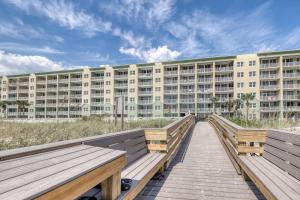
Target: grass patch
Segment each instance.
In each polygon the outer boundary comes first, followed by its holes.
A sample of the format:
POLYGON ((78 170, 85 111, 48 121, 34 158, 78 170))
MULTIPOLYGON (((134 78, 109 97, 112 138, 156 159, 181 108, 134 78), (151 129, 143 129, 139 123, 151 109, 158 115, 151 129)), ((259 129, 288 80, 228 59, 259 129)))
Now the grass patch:
MULTIPOLYGON (((61 141, 84 137, 99 135, 107 133, 122 131, 120 121, 116 127, 113 121, 105 121, 101 119, 97 118, 88 118, 86 119, 82 119, 72 122, 31 122, 33 123, 25 122, 20 122, 6 121, 0 120, 0 131, 1 135, 0 142, 0 150, 3 150, 36 145, 61 141)), ((169 124, 174 121, 162 119, 150 119, 148 120, 142 120, 126 122, 124 124, 124 130, 139 128, 158 128, 163 127, 169 124)))

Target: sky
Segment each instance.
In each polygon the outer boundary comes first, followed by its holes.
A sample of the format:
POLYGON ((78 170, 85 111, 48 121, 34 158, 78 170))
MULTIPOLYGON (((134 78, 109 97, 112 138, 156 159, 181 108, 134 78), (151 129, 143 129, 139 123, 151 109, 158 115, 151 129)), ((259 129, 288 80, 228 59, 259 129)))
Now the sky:
POLYGON ((300 49, 300 0, 158 0, 53 0, 49 1, 37 0, 0 0, 0 75, 4 75, 89 67, 174 60, 260 52, 277 50, 300 49))

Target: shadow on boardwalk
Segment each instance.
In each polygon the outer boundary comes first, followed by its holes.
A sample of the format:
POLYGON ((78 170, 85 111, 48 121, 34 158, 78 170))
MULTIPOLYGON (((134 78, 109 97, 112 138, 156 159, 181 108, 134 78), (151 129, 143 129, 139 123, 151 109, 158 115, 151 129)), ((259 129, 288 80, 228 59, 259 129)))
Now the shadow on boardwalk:
POLYGON ((143 199, 147 200, 160 199, 191 199, 189 200, 203 199, 265 199, 263 196, 253 183, 244 181, 242 177, 237 174, 212 127, 210 126, 208 122, 198 122, 190 131, 177 154, 167 170, 164 173, 165 177, 163 181, 159 181, 151 180, 148 184, 136 199, 143 199))

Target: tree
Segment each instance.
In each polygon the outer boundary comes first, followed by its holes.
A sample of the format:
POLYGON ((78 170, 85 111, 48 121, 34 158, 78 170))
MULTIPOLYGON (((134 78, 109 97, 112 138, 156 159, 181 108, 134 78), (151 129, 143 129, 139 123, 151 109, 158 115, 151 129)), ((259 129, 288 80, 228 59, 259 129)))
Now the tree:
POLYGON ((251 93, 245 93, 247 94, 243 94, 241 99, 242 99, 246 106, 246 121, 248 125, 248 121, 249 119, 248 117, 249 113, 249 109, 250 101, 254 100, 255 96, 251 93))
POLYGON ((217 113, 216 112, 216 108, 215 104, 219 101, 219 98, 214 96, 213 95, 210 99, 210 100, 213 105, 213 114, 217 113))
POLYGON ((4 118, 6 118, 6 114, 7 106, 9 103, 6 101, 0 101, 0 106, 3 113, 4 114, 4 118))
POLYGON ((238 110, 241 106, 243 103, 244 102, 240 99, 235 99, 234 102, 234 111, 233 111, 236 116, 237 116, 238 110))
POLYGON ((229 115, 230 118, 231 116, 231 111, 234 107, 235 105, 235 101, 234 100, 230 98, 226 103, 225 101, 225 107, 229 108, 228 109, 229 115))
POLYGON ((28 107, 30 105, 27 101, 23 101, 20 100, 16 101, 17 106, 18 104, 18 114, 20 110, 21 113, 22 111, 22 117, 24 117, 24 113, 27 106, 28 107))

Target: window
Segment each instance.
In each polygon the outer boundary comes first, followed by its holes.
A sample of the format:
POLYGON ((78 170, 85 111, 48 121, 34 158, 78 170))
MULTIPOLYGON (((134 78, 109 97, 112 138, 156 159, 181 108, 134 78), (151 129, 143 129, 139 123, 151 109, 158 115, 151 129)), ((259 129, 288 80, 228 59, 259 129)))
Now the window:
POLYGON ((249 108, 254 108, 252 109, 256 108, 256 103, 250 103, 249 106, 249 108))
POLYGON ((135 110, 135 106, 130 106, 129 110, 130 109, 131 110, 135 110))
POLYGON ((243 88, 244 87, 244 83, 243 82, 239 82, 238 84, 237 82, 237 87, 239 88, 243 88))
POLYGON ((84 91, 84 95, 88 95, 88 91, 84 91))
POLYGON ((6 84, 6 81, 3 81, 3 84, 6 84))
POLYGON ((161 69, 155 69, 155 73, 161 73, 161 69))
POLYGON ((135 88, 130 88, 130 92, 132 93, 135 92, 135 88))
POLYGON ((88 78, 89 76, 89 74, 84 74, 84 78, 88 78))
POLYGON ((155 78, 155 82, 160 82, 162 80, 159 78, 155 78))
POLYGON ((244 72, 237 72, 237 77, 244 77, 244 72))
POLYGON ((110 103, 110 98, 106 98, 105 102, 106 100, 106 103, 110 103))
POLYGON ((88 112, 88 108, 84 108, 84 111, 87 112, 88 112))
POLYGON ((109 73, 108 71, 106 74, 106 77, 110 77, 111 75, 110 71, 109 73))
POLYGON ((130 101, 131 102, 135 102, 135 98, 132 98, 131 96, 130 101))
POLYGON ((134 84, 135 82, 135 80, 133 78, 131 81, 130 79, 130 84, 134 84))
POLYGON ((110 85, 110 81, 106 81, 106 85, 110 85))
POLYGON ((87 82, 85 84, 84 82, 84 87, 86 87, 90 84, 87 82))
POLYGON ((30 94, 30 97, 34 97, 34 94, 30 94))
POLYGON ((156 87, 155 90, 156 91, 160 91, 160 87, 156 87))
POLYGON ((105 109, 106 111, 110 111, 110 107, 106 107, 105 109))
POLYGON ((249 73, 249 77, 255 77, 256 75, 256 71, 250 71, 249 73))
POLYGON ((155 106, 155 110, 160 110, 160 106, 155 106))
POLYGON ((160 96, 156 96, 155 99, 155 101, 160 101, 160 96))
POLYGON ((34 90, 34 86, 30 86, 30 90, 34 90))
POLYGON ((255 60, 253 61, 249 61, 249 66, 255 66, 256 65, 256 61, 255 60))
POLYGON ((6 88, 3 88, 3 91, 6 91, 6 88))
POLYGON ((84 103, 88 103, 88 99, 84 99, 84 103))
POLYGON ((130 75, 135 75, 135 71, 133 70, 131 70, 130 73, 130 75))
POLYGON ((237 98, 241 98, 243 95, 243 93, 237 93, 237 98))
POLYGON ((106 90, 106 94, 110 94, 110 90, 106 90))
POLYGON ((249 87, 256 87, 256 82, 249 82, 249 87))
POLYGON ((244 63, 245 62, 237 62, 237 67, 243 67, 244 63))
POLYGON ((256 93, 251 93, 254 97, 255 99, 256 97, 256 93))
POLYGON ((34 78, 32 78, 31 77, 30 82, 34 82, 34 78))

